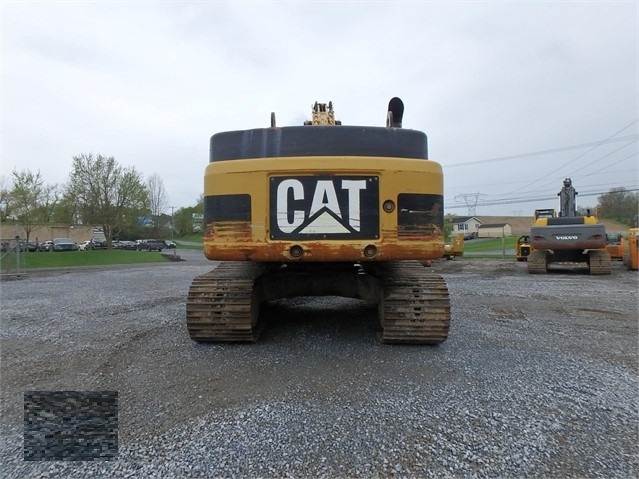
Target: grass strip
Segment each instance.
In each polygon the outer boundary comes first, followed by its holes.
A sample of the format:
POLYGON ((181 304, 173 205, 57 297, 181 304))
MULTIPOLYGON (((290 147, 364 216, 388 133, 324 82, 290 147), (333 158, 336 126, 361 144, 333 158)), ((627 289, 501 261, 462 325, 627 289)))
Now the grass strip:
POLYGON ((508 236, 503 239, 501 238, 492 238, 468 240, 464 242, 464 252, 471 252, 502 251, 505 249, 506 254, 514 254, 515 243, 520 236, 508 236))
MULTIPOLYGON (((167 261, 159 252, 115 250, 94 250, 89 251, 46 252, 35 252, 21 253, 22 257, 22 263, 26 269, 41 268, 51 268, 85 266, 98 266, 163 262, 167 261)), ((15 261, 11 254, 1 259, 0 266, 1 269, 10 269, 14 267, 15 261)))

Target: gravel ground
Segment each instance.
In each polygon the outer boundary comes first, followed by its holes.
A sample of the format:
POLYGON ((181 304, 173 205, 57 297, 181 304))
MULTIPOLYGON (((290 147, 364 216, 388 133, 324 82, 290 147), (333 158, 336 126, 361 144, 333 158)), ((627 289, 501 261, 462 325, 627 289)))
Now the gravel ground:
POLYGON ((1 370, 2 408, 0 477, 279 477, 398 477, 575 477, 630 478, 639 475, 638 276, 615 263, 611 277, 592 277, 579 273, 528 276, 524 264, 501 260, 481 261, 437 261, 432 268, 444 276, 450 289, 453 315, 449 340, 437 347, 381 345, 376 338, 376 308, 358 301, 333 297, 287 300, 269 304, 263 311, 269 322, 257 344, 200 344, 190 341, 185 326, 185 298, 192 278, 214 267, 197 252, 181 252, 187 261, 134 267, 42 272, 2 284, 1 370), (116 461, 48 462, 23 461, 23 393, 32 390, 114 390, 119 392, 119 455, 116 461))

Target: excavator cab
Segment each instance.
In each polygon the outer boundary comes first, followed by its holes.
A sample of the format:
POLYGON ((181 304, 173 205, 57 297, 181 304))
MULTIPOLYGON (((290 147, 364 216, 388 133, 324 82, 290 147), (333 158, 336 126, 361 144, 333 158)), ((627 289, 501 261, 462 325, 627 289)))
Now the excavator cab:
POLYGON ((556 211, 555 209, 539 209, 535 210, 534 215, 535 220, 539 219, 540 218, 554 218, 557 216, 556 211))

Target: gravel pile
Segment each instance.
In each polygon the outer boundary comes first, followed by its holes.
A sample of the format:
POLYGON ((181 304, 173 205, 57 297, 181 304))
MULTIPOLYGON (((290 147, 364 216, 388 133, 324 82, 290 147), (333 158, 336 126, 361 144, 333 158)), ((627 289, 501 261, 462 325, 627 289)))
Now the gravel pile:
POLYGON ((454 314, 449 340, 438 347, 380 345, 376 337, 376 308, 354 300, 338 298, 296 299, 272 303, 263 311, 269 322, 259 342, 252 345, 200 345, 190 341, 185 329, 184 302, 191 278, 210 269, 211 265, 193 258, 182 263, 38 276, 2 283, 2 427, 0 477, 296 477, 406 477, 638 477, 639 413, 637 275, 616 265, 610 278, 555 274, 530 278, 521 265, 503 261, 473 262, 455 260, 434 264, 449 284, 454 314), (24 390, 117 390, 119 394, 119 453, 117 461, 71 462, 23 462, 22 421, 24 390))

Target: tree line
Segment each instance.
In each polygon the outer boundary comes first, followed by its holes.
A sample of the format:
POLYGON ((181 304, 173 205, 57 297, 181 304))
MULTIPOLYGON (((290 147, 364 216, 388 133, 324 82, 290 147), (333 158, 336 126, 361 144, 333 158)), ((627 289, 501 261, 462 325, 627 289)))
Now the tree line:
POLYGON ((613 188, 608 192, 598 197, 597 212, 600 218, 615 220, 623 224, 630 226, 636 226, 636 219, 639 212, 639 192, 632 192, 623 187, 613 188))
POLYGON ((150 227, 156 236, 172 230, 180 236, 193 232, 192 213, 203 213, 203 196, 199 198, 195 206, 178 208, 168 215, 168 197, 161 177, 155 173, 145 180, 141 172, 132 167, 123 167, 112 157, 83 153, 73 158, 71 171, 66 185, 46 184, 40 173, 27 170, 14 170, 11 175, 11 185, 3 177, 0 186, 0 221, 19 223, 28 241, 35 225, 44 223, 81 224, 102 227, 109 248, 114 239, 135 239, 148 236, 150 227))

